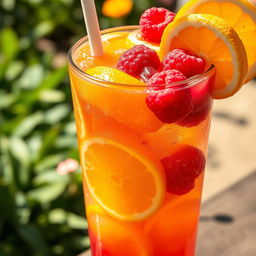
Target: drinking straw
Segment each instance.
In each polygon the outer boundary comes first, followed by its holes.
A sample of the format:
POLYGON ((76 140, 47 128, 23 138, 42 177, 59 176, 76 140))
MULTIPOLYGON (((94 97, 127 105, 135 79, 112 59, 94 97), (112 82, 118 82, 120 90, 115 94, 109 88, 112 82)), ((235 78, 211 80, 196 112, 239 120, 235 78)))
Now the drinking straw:
POLYGON ((94 56, 101 56, 104 54, 101 39, 99 24, 95 5, 94 0, 81 0, 81 2, 84 18, 90 45, 91 55, 94 56))

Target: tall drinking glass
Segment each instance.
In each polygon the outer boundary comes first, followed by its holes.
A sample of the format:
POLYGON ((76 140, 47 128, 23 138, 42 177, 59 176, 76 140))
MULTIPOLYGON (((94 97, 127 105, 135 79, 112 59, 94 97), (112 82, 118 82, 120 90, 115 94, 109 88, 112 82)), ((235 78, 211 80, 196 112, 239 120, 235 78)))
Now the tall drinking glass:
MULTIPOLYGON (((98 66, 96 73, 103 69, 99 66, 114 66, 118 57, 127 47, 127 35, 138 27, 122 27, 102 31, 103 44, 105 49, 105 56, 95 58, 90 56, 88 41, 86 37, 78 41, 69 52, 69 68, 81 163, 83 174, 84 193, 92 252, 92 256, 194 256, 197 229, 208 140, 212 100, 210 94, 211 81, 214 74, 214 67, 209 67, 207 71, 188 80, 158 87, 157 93, 165 93, 167 89, 180 95, 190 93, 193 103, 193 111, 178 122, 172 123, 164 123, 149 109, 146 101, 148 96, 156 91, 149 86, 123 83, 122 78, 120 83, 107 82, 91 76, 84 72, 87 68, 98 66)), ((114 72, 111 76, 120 76, 119 72, 114 72)))

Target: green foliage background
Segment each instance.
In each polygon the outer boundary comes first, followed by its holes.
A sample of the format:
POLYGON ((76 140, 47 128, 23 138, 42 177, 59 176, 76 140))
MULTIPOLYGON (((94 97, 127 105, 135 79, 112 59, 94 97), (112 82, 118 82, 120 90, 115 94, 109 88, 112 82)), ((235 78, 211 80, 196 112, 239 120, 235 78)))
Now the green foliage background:
MULTIPOLYGON (((64 176, 57 174, 55 168, 59 162, 69 157, 78 159, 76 136, 66 62, 63 57, 73 42, 86 33, 79 0, 0 0, 0 7, 0 174, 0 256, 41 256, 56 255, 71 256, 76 255, 89 246, 89 240, 87 236, 87 225, 84 215, 84 208, 80 172, 64 176)), ((143 10, 153 5, 155 1, 145 0, 134 1, 134 7, 132 13, 123 19, 111 19, 100 15, 101 28, 127 24, 138 24, 139 15, 143 10)), ((96 0, 99 15, 104 0, 96 0)))

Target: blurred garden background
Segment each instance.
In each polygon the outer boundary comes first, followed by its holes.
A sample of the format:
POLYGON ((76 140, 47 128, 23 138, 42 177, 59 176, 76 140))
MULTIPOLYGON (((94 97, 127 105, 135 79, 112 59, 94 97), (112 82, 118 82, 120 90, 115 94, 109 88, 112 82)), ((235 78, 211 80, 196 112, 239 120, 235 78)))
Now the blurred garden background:
MULTIPOLYGON (((0 0, 0 7, 0 177, 0 256, 21 256, 76 255, 89 246, 89 241, 87 235, 87 225, 84 215, 84 209, 80 171, 63 175, 56 172, 56 168, 60 162, 70 158, 78 160, 76 133, 74 121, 66 60, 67 51, 72 44, 86 33, 79 0, 0 0)), ((164 6, 173 9, 176 1, 128 0, 96 0, 101 28, 129 24, 137 24, 142 11, 151 6, 156 5, 164 6), (120 8, 113 8, 118 1, 120 8)))

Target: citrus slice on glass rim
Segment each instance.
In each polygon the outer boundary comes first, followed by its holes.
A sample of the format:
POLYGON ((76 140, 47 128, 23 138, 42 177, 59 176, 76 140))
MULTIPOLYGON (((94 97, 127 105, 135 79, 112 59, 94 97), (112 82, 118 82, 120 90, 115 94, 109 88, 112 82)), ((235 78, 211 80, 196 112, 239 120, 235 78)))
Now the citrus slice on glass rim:
POLYGON ((248 62, 248 72, 246 77, 246 81, 250 80, 256 76, 256 5, 254 5, 248 1, 244 0, 219 0, 215 1, 211 0, 190 0, 181 8, 177 14, 177 18, 190 14, 194 13, 207 14, 211 14, 222 18, 228 22, 237 33, 244 45, 247 54, 248 62))
POLYGON ((95 137, 85 140, 81 148, 81 161, 86 182, 89 191, 98 204, 111 216, 121 220, 130 221, 136 221, 145 219, 154 213, 160 206, 163 200, 165 191, 165 183, 162 174, 161 166, 148 159, 141 154, 117 142, 107 139, 99 137, 95 137))
POLYGON ((200 14, 192 14, 176 19, 165 28, 160 45, 160 57, 163 59, 168 52, 176 48, 185 49, 195 54, 204 58, 209 64, 213 64, 216 70, 215 79, 212 89, 212 96, 216 99, 226 98, 233 95, 240 89, 244 82, 248 68, 246 53, 243 44, 237 34, 229 24, 224 20, 214 15, 200 14))

